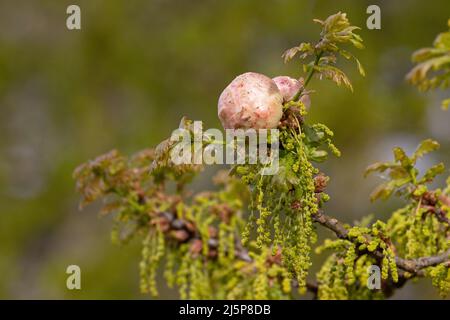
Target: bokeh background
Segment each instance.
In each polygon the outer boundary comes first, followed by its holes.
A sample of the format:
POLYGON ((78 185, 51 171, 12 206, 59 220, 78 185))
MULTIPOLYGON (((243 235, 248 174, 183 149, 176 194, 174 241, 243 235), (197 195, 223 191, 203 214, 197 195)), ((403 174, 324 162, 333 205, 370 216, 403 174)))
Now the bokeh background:
MULTIPOLYGON (((99 219, 95 204, 82 211, 78 211, 78 196, 75 192, 72 171, 78 164, 114 148, 129 154, 156 144, 171 134, 182 116, 205 121, 205 127, 219 127, 215 109, 220 91, 237 75, 247 71, 257 71, 271 76, 282 75, 299 76, 300 68, 294 63, 284 65, 279 55, 287 48, 318 37, 319 28, 311 19, 323 18, 338 11, 347 12, 351 21, 360 27, 367 48, 357 53, 367 72, 366 78, 361 78, 353 65, 344 66, 354 83, 354 93, 326 81, 312 80, 311 87, 317 91, 312 98, 311 120, 325 123, 335 131, 337 144, 343 152, 341 159, 331 158, 322 169, 333 178, 328 191, 332 198, 326 211, 350 223, 372 213, 384 219, 399 203, 394 200, 371 204, 367 197, 379 178, 364 179, 362 174, 366 165, 377 160, 389 160, 391 147, 401 146, 411 151, 423 138, 439 139, 442 149, 422 165, 443 161, 450 165, 450 112, 442 112, 438 106, 443 93, 420 94, 403 79, 411 67, 410 56, 414 50, 431 44, 436 34, 447 29, 450 7, 449 0, 362 1, 236 0, 217 1, 171 0, 129 1, 47 0, 0 0, 0 298, 21 299, 135 298, 148 299, 138 292, 139 242, 134 242, 126 246, 112 246, 109 236, 111 224, 109 218, 99 219), (80 265, 82 272, 82 291, 66 290, 66 267, 71 264, 80 265), (66 7, 78 3, 82 12, 82 31, 66 30, 66 7), (377 4, 381 7, 382 30, 369 30, 365 28, 368 4, 377 4)), ((399 299, 432 299, 438 297, 427 280, 408 285, 393 297, 399 299)), ((161 285, 161 298, 177 298, 176 292, 161 285)), ((197 182, 203 189, 209 186, 208 176, 197 182)))

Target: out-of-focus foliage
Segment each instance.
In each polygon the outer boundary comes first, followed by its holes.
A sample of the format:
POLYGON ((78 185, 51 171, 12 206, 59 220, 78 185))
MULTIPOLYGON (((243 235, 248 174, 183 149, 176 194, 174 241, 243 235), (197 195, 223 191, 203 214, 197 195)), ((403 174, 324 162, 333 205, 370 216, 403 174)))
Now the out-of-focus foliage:
MULTIPOLYGON (((426 91, 437 88, 445 89, 450 87, 450 31, 439 34, 434 41, 432 48, 423 48, 414 52, 412 58, 413 62, 417 64, 409 73, 407 77, 410 82, 418 87, 422 91, 426 91)), ((442 106, 444 109, 448 109, 450 102, 450 97, 442 101, 442 106)), ((448 21, 448 26, 450 29, 450 18, 448 21)))

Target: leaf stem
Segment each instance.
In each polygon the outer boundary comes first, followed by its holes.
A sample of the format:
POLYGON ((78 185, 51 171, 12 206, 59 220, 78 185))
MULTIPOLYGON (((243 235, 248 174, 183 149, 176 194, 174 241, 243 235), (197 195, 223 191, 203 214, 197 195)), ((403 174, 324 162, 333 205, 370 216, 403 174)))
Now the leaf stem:
POLYGON ((306 87, 312 78, 313 74, 314 76, 315 69, 314 67, 317 66, 324 52, 323 51, 319 51, 316 56, 315 59, 313 67, 312 67, 308 74, 304 84, 299 90, 293 98, 292 101, 298 101, 298 100, 306 87))

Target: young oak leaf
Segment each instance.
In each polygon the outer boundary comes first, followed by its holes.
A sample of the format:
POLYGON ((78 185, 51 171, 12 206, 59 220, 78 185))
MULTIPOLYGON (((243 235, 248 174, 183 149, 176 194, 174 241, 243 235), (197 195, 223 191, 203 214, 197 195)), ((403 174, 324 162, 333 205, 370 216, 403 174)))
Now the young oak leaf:
POLYGON ((379 199, 385 200, 389 198, 392 194, 395 191, 399 188, 407 184, 412 180, 408 177, 409 178, 391 180, 376 187, 374 191, 371 193, 370 198, 372 202, 379 199))
POLYGON ((337 60, 336 53, 347 59, 353 59, 357 66, 358 71, 360 75, 365 76, 365 71, 360 62, 354 55, 340 47, 341 44, 349 44, 359 49, 363 49, 362 38, 357 34, 353 32, 361 28, 351 25, 345 13, 338 12, 324 20, 314 19, 314 21, 322 26, 322 30, 320 34, 320 40, 316 43, 301 43, 299 46, 286 50, 283 55, 284 61, 287 62, 294 58, 297 54, 300 54, 300 58, 304 59, 310 56, 314 58, 312 61, 303 64, 303 70, 307 74, 305 87, 315 72, 320 78, 324 78, 332 80, 338 85, 343 84, 353 92, 353 88, 349 79, 344 72, 335 66, 337 60))

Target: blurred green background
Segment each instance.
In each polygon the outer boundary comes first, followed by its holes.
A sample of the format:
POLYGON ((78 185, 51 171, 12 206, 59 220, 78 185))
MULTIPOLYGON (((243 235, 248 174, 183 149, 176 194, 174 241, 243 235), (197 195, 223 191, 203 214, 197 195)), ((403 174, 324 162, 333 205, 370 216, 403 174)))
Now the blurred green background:
MULTIPOLYGON (((450 167, 450 112, 442 112, 438 106, 443 93, 420 94, 403 80, 411 66, 410 55, 414 50, 431 44, 436 34, 447 29, 446 23, 450 15, 450 2, 446 0, 369 1, 229 0, 225 1, 161 0, 139 1, 67 0, 1 0, 0 8, 0 298, 64 298, 149 298, 138 293, 139 243, 113 247, 109 240, 110 218, 99 219, 95 204, 82 211, 78 211, 78 199, 71 174, 78 164, 114 148, 129 154, 155 144, 170 135, 182 116, 205 121, 205 127, 220 127, 216 114, 217 99, 222 90, 236 75, 248 71, 256 71, 270 76, 283 75, 299 76, 300 69, 295 63, 283 64, 280 55, 284 50, 301 42, 317 40, 319 28, 311 19, 323 18, 338 11, 347 12, 352 23, 361 26, 366 49, 356 53, 367 70, 367 78, 361 78, 352 64, 344 66, 354 84, 354 94, 327 81, 312 80, 311 87, 318 91, 312 96, 311 120, 323 122, 335 131, 337 144, 343 152, 341 159, 331 158, 322 169, 333 178, 328 191, 332 198, 326 211, 350 223, 372 212, 384 219, 399 203, 394 200, 371 204, 367 197, 379 178, 364 179, 362 173, 366 165, 377 160, 389 160, 391 147, 398 145, 411 151, 424 137, 438 139, 442 145, 441 151, 426 159, 424 165, 444 160, 450 167), (79 4, 82 14, 82 31, 69 31, 66 27, 66 7, 71 4, 79 4), (82 272, 82 291, 66 290, 66 267, 71 264, 80 265, 82 272), (366 29, 366 8, 370 3, 381 6, 382 30, 366 29)), ((408 285, 393 297, 399 299, 429 299, 438 297, 428 280, 408 285)), ((175 292, 162 286, 161 298, 178 298, 175 292)), ((210 186, 207 176, 198 182, 204 188, 210 186)))

